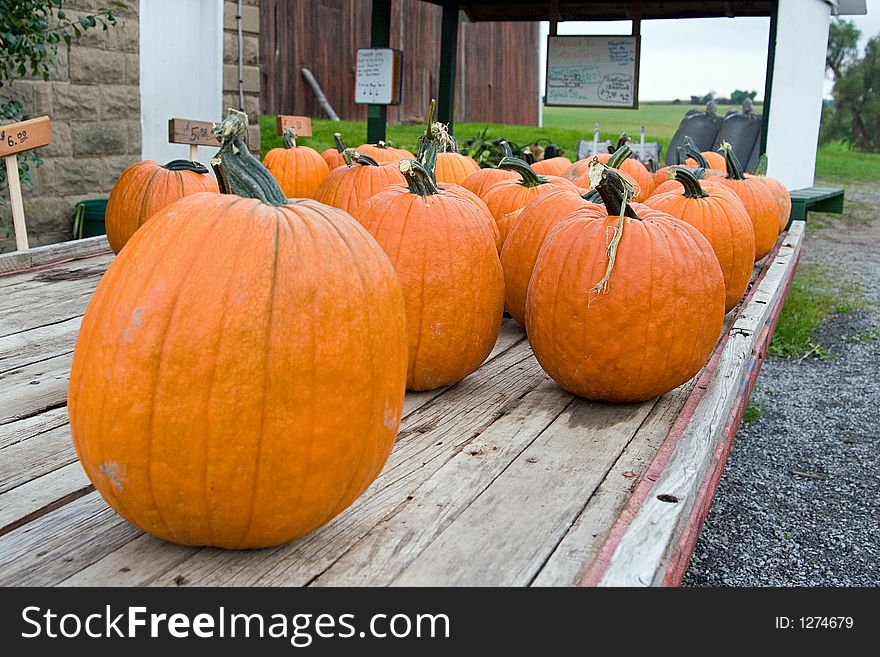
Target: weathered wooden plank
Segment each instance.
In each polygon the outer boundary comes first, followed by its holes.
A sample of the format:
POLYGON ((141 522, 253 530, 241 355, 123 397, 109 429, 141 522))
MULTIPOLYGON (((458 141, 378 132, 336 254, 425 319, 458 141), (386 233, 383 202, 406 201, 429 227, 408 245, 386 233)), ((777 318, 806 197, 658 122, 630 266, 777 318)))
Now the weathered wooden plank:
POLYGON ((90 493, 0 537, 0 586, 42 586, 53 585, 131 541, 140 532, 119 516, 95 493, 90 493))
POLYGON ((82 317, 75 317, 65 321, 6 336, 0 338, 0 374, 61 355, 73 352, 82 317))
POLYGON ((598 581, 599 585, 620 585, 643 586, 657 584, 662 581, 668 557, 695 503, 697 493, 737 395, 744 372, 762 328, 773 311, 784 290, 784 281, 793 275, 803 236, 803 222, 794 222, 757 289, 732 326, 716 370, 690 420, 684 429, 651 492, 629 524, 613 551, 607 568, 598 581))
POLYGON ((415 490, 461 450, 462 446, 478 435, 545 379, 526 343, 520 343, 480 368, 478 372, 417 411, 403 421, 398 441, 386 467, 366 493, 337 518, 308 536, 276 548, 246 553, 215 550, 203 550, 153 582, 158 585, 178 585, 182 582, 194 585, 303 585, 309 583, 373 528, 407 503, 415 490))
POLYGON ((625 506, 635 485, 646 473, 647 468, 696 384, 697 377, 662 397, 590 499, 583 511, 562 539, 533 582, 532 586, 572 586, 578 582, 606 539, 610 529, 625 506))
POLYGON ((12 490, 23 484, 76 461, 76 454, 70 436, 69 424, 65 424, 34 436, 27 440, 17 442, 0 450, 0 493, 12 490))
POLYGON ((640 404, 608 405, 577 399, 520 455, 409 566, 392 584, 404 586, 423 585, 466 586, 521 586, 529 584, 654 407, 656 399, 640 404))
POLYGON ((80 281, 78 285, 69 291, 68 295, 61 297, 55 297, 53 293, 35 295, 25 308, 20 308, 2 311, 0 315, 0 337, 15 334, 82 316, 94 291, 95 285, 87 281, 80 281))
POLYGON ((93 487, 78 462, 73 462, 69 464, 0 494, 0 536, 15 528, 92 491, 93 487))
POLYGON ((312 584, 321 586, 354 585, 378 586, 386 585, 402 572, 445 528, 451 524, 494 479, 500 475, 513 459, 534 441, 538 436, 573 400, 572 396, 547 379, 513 408, 467 445, 412 494, 412 498, 398 513, 379 524, 312 584))
POLYGON ((115 256, 111 253, 88 256, 81 258, 43 265, 3 275, 0 275, 0 288, 3 292, 4 303, 7 296, 13 294, 22 289, 37 290, 50 286, 60 281, 81 279, 94 273, 98 279, 112 262, 115 256))
POLYGON ((34 415, 65 404, 71 364, 73 353, 67 353, 5 372, 0 373, 0 425, 34 415))
POLYGON ((67 407, 58 407, 47 411, 41 414, 5 424, 0 425, 0 450, 51 430, 66 425, 68 421, 67 407))
POLYGON ((26 251, 18 251, 0 255, 0 277, 25 270, 70 260, 74 260, 112 253, 105 235, 32 248, 26 251))

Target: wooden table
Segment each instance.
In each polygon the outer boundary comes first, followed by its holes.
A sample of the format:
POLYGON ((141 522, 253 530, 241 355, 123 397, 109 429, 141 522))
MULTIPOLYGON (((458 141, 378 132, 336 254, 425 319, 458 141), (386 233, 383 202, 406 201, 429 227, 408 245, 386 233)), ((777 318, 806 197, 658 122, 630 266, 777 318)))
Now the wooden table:
POLYGON ((449 389, 407 395, 398 442, 382 474, 361 498, 328 525, 295 542, 254 552, 175 546, 140 532, 108 507, 86 479, 72 447, 65 404, 70 363, 81 316, 98 281, 113 257, 102 237, 0 256, 0 585, 675 585, 684 573, 797 264, 805 226, 796 221, 757 271, 748 298, 729 318, 712 360, 697 378, 662 397, 642 404, 608 405, 575 398, 558 388, 539 368, 522 330, 508 319, 490 359, 473 375, 449 389))

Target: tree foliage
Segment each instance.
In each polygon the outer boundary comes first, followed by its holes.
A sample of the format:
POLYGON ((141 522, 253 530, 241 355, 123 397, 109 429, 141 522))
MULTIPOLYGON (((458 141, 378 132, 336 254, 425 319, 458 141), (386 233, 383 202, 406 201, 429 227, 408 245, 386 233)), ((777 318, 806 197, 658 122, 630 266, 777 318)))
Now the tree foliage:
POLYGON ((839 77, 846 66, 858 58, 858 43, 861 33, 853 21, 847 21, 838 18, 830 22, 826 58, 826 69, 832 73, 835 79, 839 77))

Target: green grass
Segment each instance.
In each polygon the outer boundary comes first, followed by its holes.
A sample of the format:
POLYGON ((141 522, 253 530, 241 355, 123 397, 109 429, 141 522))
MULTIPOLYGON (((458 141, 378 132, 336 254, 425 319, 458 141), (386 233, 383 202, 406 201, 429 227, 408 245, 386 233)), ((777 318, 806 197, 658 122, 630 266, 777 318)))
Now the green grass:
POLYGON ((816 334, 823 320, 835 314, 847 314, 863 307, 864 303, 859 289, 843 280, 842 276, 827 267, 816 264, 801 264, 793 280, 769 349, 771 354, 791 358, 795 358, 814 353, 820 357, 830 357, 828 350, 816 341, 816 334))
POLYGON ((762 404, 759 402, 751 400, 748 404, 743 413, 742 420, 742 424, 748 424, 757 421, 762 417, 763 409, 762 404))
MULTIPOLYGON (((455 124, 455 134, 461 142, 488 126, 490 137, 503 136, 520 145, 543 140, 555 143, 565 149, 567 155, 573 159, 578 139, 592 139, 594 124, 599 122, 601 139, 616 139, 623 130, 638 140, 641 125, 646 127, 646 139, 667 144, 686 111, 692 108, 703 109, 702 106, 656 102, 643 104, 636 110, 577 108, 545 108, 543 127, 477 123, 455 124)), ((880 154, 853 152, 843 143, 830 143, 819 148, 817 156, 816 176, 831 184, 840 184, 849 181, 880 181, 880 154)), ((311 146, 319 151, 333 147, 333 132, 340 131, 349 146, 355 147, 366 141, 366 122, 345 121, 337 122, 313 118, 313 137, 298 139, 299 144, 311 146)), ((388 125, 388 138, 398 146, 414 150, 422 125, 393 125, 388 125)), ((265 114, 261 119, 262 151, 281 146, 281 139, 275 133, 275 117, 265 114)), ((718 107, 718 113, 723 116, 729 107, 718 107)))

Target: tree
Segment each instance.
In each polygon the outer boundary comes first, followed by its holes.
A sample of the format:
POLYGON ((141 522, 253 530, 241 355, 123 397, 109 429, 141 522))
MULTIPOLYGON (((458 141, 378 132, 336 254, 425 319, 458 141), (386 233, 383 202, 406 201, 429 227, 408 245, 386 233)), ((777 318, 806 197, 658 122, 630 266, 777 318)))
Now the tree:
MULTIPOLYGON (((100 9, 93 14, 70 17, 63 10, 64 0, 0 0, 0 88, 10 85, 15 79, 30 76, 47 80, 52 69, 57 67, 57 49, 63 41, 66 46, 80 38, 84 31, 100 26, 105 30, 118 21, 113 9, 126 9, 126 4, 118 1, 109 3, 110 7, 100 9)), ((25 120, 22 104, 14 96, 4 101, 0 101, 0 124, 25 120)), ((19 158, 20 173, 24 182, 28 182, 28 160, 39 165, 39 160, 31 150, 26 157, 19 158)), ((0 168, 0 187, 5 183, 5 168, 0 168)))
POLYGON ((757 94, 757 91, 749 91, 741 90, 737 89, 731 93, 730 98, 730 103, 734 105, 741 105, 747 98, 754 100, 757 94))
POLYGON ((846 67, 858 57, 858 43, 861 33, 853 21, 846 21, 838 18, 830 22, 826 58, 826 69, 832 72, 835 79, 839 78, 846 67))
POLYGON ((875 152, 880 151, 880 132, 877 128, 880 123, 880 56, 880 34, 868 40, 863 58, 857 58, 843 67, 839 74, 835 75, 834 102, 831 124, 826 133, 826 137, 841 138, 860 150, 875 152))

